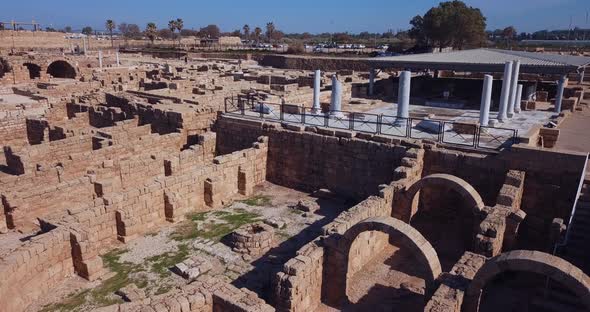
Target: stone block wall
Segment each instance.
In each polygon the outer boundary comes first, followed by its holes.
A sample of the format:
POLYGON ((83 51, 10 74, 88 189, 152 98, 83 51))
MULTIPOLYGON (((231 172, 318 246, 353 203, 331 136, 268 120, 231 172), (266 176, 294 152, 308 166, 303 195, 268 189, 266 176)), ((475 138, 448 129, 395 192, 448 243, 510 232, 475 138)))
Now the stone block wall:
MULTIPOLYGON (((26 120, 24 116, 19 116, 12 118, 0 118, 0 146, 20 146, 24 145, 27 141, 27 135, 26 120)), ((4 159, 4 156, 0 154, 0 159, 4 159)))
MULTIPOLYGON (((129 187, 121 192, 107 191, 104 195, 117 212, 117 226, 119 239, 125 241, 143 233, 166 220, 175 221, 183 217, 187 212, 221 208, 230 202, 237 193, 248 195, 251 193, 253 186, 263 182, 266 176, 267 156, 267 147, 266 138, 260 138, 252 148, 221 156, 215 157, 212 162, 193 162, 191 166, 185 166, 183 170, 173 169, 169 171, 169 175, 164 175, 164 165, 160 166, 162 174, 155 177, 145 177, 141 180, 137 180, 136 187, 129 187), (243 183, 239 183, 240 179, 244 179, 243 183)), ((199 155, 198 148, 192 152, 199 155)))
POLYGON ((36 236, 8 254, 0 256, 0 269, 0 297, 2 301, 0 311, 5 312, 23 311, 28 304, 50 291, 53 287, 74 274, 71 251, 69 231, 60 229, 53 230, 36 236))
POLYGON ((277 273, 274 284, 275 291, 274 298, 275 304, 277 311, 289 311, 298 312, 313 311, 321 303, 321 299, 323 279, 324 253, 324 249, 320 242, 317 240, 309 243, 297 251, 297 256, 286 262, 282 271, 277 273))
POLYGON ((493 204, 500 189, 503 183, 507 168, 506 164, 501 160, 491 155, 476 153, 467 153, 448 149, 436 148, 425 150, 423 176, 438 173, 444 173, 456 176, 466 181, 474 187, 481 196, 485 203, 489 203, 493 204))
POLYGON ((217 135, 217 153, 223 154, 244 148, 245 142, 264 135, 269 137, 269 150, 267 179, 274 183, 292 188, 310 191, 322 188, 326 188, 340 195, 357 199, 362 199, 378 193, 380 184, 388 183, 393 180, 395 168, 399 166, 407 148, 400 145, 384 143, 357 138, 353 132, 289 125, 284 128, 280 124, 240 120, 223 117, 217 121, 215 128, 217 135))
POLYGON ((275 312, 274 308, 267 304, 254 293, 244 288, 239 289, 223 280, 209 277, 200 279, 188 285, 183 286, 173 291, 163 294, 154 296, 135 302, 119 304, 93 310, 95 312, 138 311, 181 312, 275 312))
POLYGON ((520 209, 526 213, 527 217, 520 226, 520 232, 535 240, 539 243, 547 238, 552 220, 556 217, 567 219, 571 211, 580 177, 586 160, 586 154, 555 151, 519 144, 498 153, 472 153, 438 148, 426 149, 423 176, 434 173, 445 173, 457 176, 465 180, 475 188, 481 196, 487 206, 492 207, 496 205, 500 191, 505 183, 506 175, 509 170, 517 170, 526 173, 526 179, 524 183, 520 209))
MULTIPOLYGON (((277 311, 313 311, 321 302, 325 284, 331 282, 327 271, 331 265, 338 265, 334 263, 326 263, 325 252, 325 247, 322 240, 318 239, 307 244, 297 251, 297 256, 291 259, 284 265, 283 270, 275 276, 274 286, 275 290, 274 299, 277 311)), ((355 224, 370 217, 391 215, 391 200, 385 195, 392 187, 383 185, 380 197, 372 196, 339 215, 334 221, 323 227, 324 236, 332 234, 342 234, 355 224)), ((388 242, 387 235, 370 231, 360 235, 357 239, 363 242, 352 246, 350 252, 352 263, 349 267, 356 272, 369 261, 388 242)), ((349 272, 348 277, 354 274, 349 272)))
POLYGON ((487 258, 483 256, 469 252, 466 252, 461 258, 453 267, 450 272, 441 274, 438 281, 440 285, 428 302, 427 302, 424 312, 461 312, 461 308, 465 296, 465 292, 477 272, 483 265, 486 262, 487 258))

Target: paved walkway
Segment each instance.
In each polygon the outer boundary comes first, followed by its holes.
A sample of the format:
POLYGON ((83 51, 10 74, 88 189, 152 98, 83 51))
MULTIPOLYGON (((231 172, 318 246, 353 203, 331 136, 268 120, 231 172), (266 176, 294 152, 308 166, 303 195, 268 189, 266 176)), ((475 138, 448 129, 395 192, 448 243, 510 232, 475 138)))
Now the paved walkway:
POLYGON ((590 108, 586 108, 582 111, 576 111, 571 115, 559 126, 560 132, 559 138, 555 147, 557 149, 562 149, 581 152, 590 152, 590 108))

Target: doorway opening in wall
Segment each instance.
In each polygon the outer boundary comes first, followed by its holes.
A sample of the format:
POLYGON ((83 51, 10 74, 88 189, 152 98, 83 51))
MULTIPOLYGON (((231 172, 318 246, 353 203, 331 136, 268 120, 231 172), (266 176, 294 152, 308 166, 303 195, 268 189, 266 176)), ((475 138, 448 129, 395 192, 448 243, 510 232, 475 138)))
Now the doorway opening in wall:
POLYGON ((410 224, 414 227, 432 244, 438 255, 444 272, 448 272, 467 250, 471 249, 473 237, 473 226, 474 218, 472 208, 468 207, 464 199, 455 191, 447 187, 439 185, 424 186, 416 196, 419 196, 418 208, 417 212, 411 219, 410 224))
POLYGON ((390 241, 389 235, 378 231, 368 231, 360 234, 353 243, 350 250, 346 294, 350 303, 342 307, 342 311, 374 311, 376 307, 380 311, 401 311, 414 312, 423 311, 425 302, 424 294, 426 285, 423 277, 427 274, 422 266, 417 264, 414 254, 407 248, 401 247, 390 241), (370 256, 357 254, 362 245, 367 245, 368 240, 383 242, 382 246, 375 248, 370 256))
POLYGON ((40 78, 41 76, 41 68, 39 65, 32 63, 25 63, 22 65, 26 66, 29 72, 29 78, 31 79, 40 78))

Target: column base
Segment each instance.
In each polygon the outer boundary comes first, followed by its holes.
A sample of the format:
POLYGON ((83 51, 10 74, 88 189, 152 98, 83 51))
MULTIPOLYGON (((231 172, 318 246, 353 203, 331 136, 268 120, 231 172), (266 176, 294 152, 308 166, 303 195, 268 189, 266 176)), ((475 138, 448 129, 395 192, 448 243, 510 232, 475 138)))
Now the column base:
POLYGON ((344 118, 344 114, 341 112, 331 112, 329 113, 331 117, 339 118, 341 118, 339 119, 344 118))

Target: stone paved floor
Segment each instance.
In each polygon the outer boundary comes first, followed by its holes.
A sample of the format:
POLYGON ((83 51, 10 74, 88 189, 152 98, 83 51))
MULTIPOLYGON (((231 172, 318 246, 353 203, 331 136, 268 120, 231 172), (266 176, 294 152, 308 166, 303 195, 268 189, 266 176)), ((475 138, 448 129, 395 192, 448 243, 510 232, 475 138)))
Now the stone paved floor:
POLYGON ((568 117, 559 127, 560 131, 560 135, 555 148, 560 149, 582 152, 590 152, 590 109, 587 108, 582 111, 577 111, 568 117))
MULTIPOLYGON (((475 145, 475 129, 469 133, 459 133, 455 131, 452 124, 425 120, 413 120, 411 126, 407 120, 400 120, 396 118, 397 104, 382 105, 364 112, 353 115, 333 116, 321 114, 312 114, 308 111, 305 116, 298 114, 281 113, 279 105, 265 104, 258 104, 252 109, 245 110, 244 115, 250 118, 260 118, 262 109, 264 119, 314 126, 327 126, 336 129, 353 129, 357 131, 375 133, 377 132, 378 115, 382 115, 380 130, 382 134, 406 138, 408 125, 411 129, 411 138, 432 140, 447 143, 470 146, 475 145), (443 131, 438 133, 442 123, 443 131)), ((523 111, 503 123, 496 124, 495 128, 489 128, 482 132, 479 142, 480 147, 497 148, 511 139, 514 134, 513 129, 519 134, 527 133, 534 125, 546 124, 553 113, 548 111, 523 111)), ((410 105, 410 111, 411 117, 416 118, 428 117, 435 120, 463 123, 476 123, 479 118, 479 110, 464 110, 410 105)), ((497 112, 490 112, 490 120, 497 118, 497 112)))

